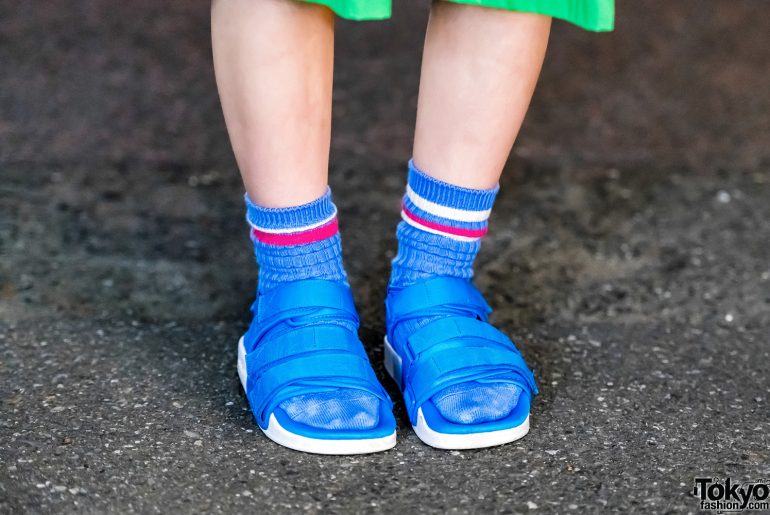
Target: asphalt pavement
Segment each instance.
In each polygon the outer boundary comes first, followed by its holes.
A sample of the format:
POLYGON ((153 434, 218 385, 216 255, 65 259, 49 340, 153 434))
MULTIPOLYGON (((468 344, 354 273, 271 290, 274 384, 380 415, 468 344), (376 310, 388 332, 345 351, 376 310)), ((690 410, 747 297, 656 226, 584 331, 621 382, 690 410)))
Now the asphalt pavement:
POLYGON ((0 513, 683 513, 700 511, 693 489, 696 476, 752 481, 770 478, 770 52, 767 42, 767 4, 753 0, 619 1, 616 32, 593 35, 557 21, 536 98, 501 182, 502 189, 478 263, 476 281, 495 309, 494 322, 516 340, 539 380, 541 395, 534 401, 531 434, 510 446, 452 453, 426 447, 412 434, 396 388, 382 370, 383 300, 410 148, 427 3, 399 0, 391 22, 339 23, 331 180, 340 215, 344 254, 363 323, 361 335, 379 375, 395 400, 400 442, 392 451, 368 456, 322 457, 285 450, 262 436, 238 387, 235 369, 237 339, 247 324, 257 273, 243 217, 242 189, 223 123, 210 60, 208 3, 203 1, 0 1, 0 513))

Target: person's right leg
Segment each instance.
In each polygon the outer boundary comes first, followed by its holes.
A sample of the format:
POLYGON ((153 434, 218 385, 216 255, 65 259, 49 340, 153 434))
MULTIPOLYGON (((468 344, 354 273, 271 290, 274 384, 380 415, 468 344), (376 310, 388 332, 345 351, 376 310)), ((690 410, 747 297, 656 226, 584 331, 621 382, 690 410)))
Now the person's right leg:
POLYGON ((321 5, 283 0, 212 0, 212 43, 217 84, 231 142, 246 189, 252 201, 261 206, 273 208, 297 206, 320 198, 326 191, 331 127, 331 109, 334 43, 334 15, 321 5))
POLYGON ((335 209, 327 183, 330 138, 334 19, 327 7, 288 0, 214 0, 212 4, 212 37, 216 77, 228 131, 247 192, 247 218, 252 228, 251 235, 260 269, 257 301, 253 305, 254 321, 239 345, 239 372, 257 421, 269 437, 284 445, 311 452, 345 454, 383 450, 395 445, 395 426, 389 398, 376 379, 356 334, 358 321, 342 264, 335 209))

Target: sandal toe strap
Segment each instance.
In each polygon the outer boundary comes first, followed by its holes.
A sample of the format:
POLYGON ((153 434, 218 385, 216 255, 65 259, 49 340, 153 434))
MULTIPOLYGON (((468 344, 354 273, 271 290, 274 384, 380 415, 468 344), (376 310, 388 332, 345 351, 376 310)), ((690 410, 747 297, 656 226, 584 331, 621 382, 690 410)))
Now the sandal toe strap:
POLYGON ((389 403, 390 399, 376 378, 361 344, 349 330, 340 326, 320 325, 299 328, 272 336, 261 343, 258 348, 246 356, 247 370, 247 380, 246 391, 257 419, 262 427, 267 427, 270 415, 281 402, 295 396, 338 388, 349 388, 365 391, 389 403))
POLYGON ((402 366, 402 383, 404 387, 404 397, 411 419, 416 421, 417 409, 442 389, 470 381, 489 378, 503 374, 516 374, 521 379, 520 386, 531 394, 537 393, 534 376, 511 340, 489 324, 476 319, 458 316, 442 318, 428 324, 410 336, 405 345, 406 351, 402 366))

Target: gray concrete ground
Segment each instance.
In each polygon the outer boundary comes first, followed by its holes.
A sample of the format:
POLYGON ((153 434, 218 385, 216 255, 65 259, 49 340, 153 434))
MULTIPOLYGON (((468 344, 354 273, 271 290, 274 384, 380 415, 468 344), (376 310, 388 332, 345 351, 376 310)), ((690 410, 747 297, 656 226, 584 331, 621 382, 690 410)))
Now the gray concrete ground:
MULTIPOLYGON (((259 434, 235 378, 235 343, 245 326, 256 275, 242 212, 240 185, 218 105, 211 66, 207 1, 128 2, 52 0, 44 3, 0 1, 0 513, 376 513, 489 513, 696 512, 699 503, 691 494, 695 475, 730 477, 743 481, 770 478, 770 348, 770 48, 767 43, 767 4, 753 0, 650 2, 619 1, 617 32, 596 36, 558 22, 539 89, 504 178, 490 233, 479 261, 477 280, 496 309, 495 322, 516 339, 540 381, 530 436, 510 446, 469 452, 443 452, 420 444, 398 405, 399 443, 391 452, 366 457, 318 457, 281 449, 259 434)), ((413 123, 420 47, 427 3, 400 0, 391 23, 339 24, 332 179, 340 210, 346 259, 364 322, 361 334, 382 379, 398 403, 400 397, 381 367, 382 303, 413 123)))

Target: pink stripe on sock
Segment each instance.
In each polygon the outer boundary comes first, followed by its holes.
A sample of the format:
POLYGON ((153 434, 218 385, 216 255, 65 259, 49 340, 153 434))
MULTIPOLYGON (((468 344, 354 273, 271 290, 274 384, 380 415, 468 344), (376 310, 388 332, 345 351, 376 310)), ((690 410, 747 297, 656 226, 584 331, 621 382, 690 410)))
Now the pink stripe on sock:
POLYGON ((335 235, 338 231, 338 223, 336 217, 328 223, 319 227, 304 232, 281 234, 264 232, 254 228, 251 230, 252 237, 262 243, 280 246, 286 246, 299 245, 311 243, 329 238, 335 235))
POLYGON ((487 233, 487 228, 479 229, 466 229, 454 227, 429 221, 418 216, 413 213, 402 202, 402 211, 408 218, 428 228, 451 235, 460 236, 470 238, 480 238, 487 233))

